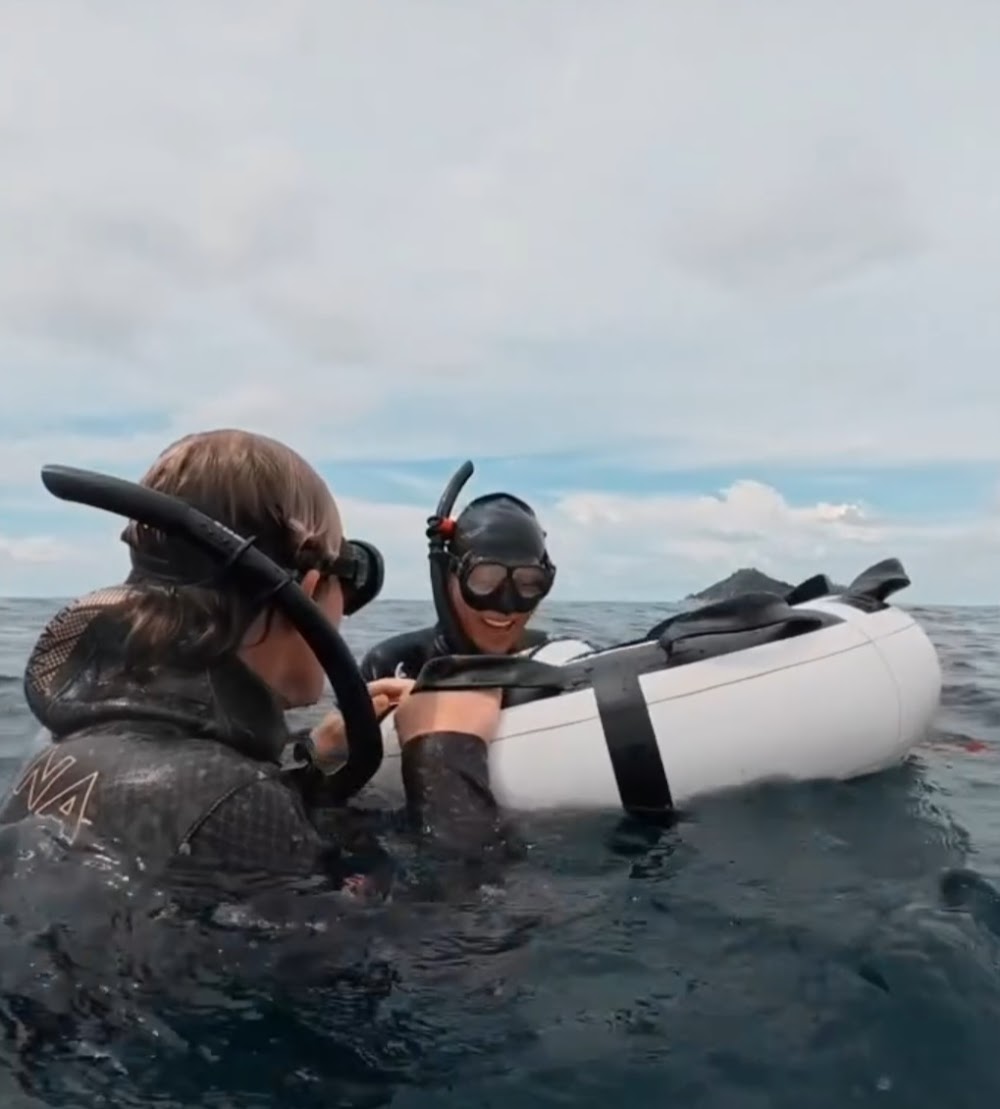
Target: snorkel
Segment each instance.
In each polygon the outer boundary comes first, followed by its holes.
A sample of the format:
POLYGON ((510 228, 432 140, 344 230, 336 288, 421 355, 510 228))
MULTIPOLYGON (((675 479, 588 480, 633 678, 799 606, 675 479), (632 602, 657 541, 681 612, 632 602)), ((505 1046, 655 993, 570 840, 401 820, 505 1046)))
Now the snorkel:
POLYGON ((89 471, 60 466, 44 466, 40 475, 47 490, 59 499, 100 509, 188 542, 220 564, 242 588, 264 597, 278 607, 307 643, 328 678, 344 720, 348 752, 346 762, 324 778, 324 794, 344 800, 359 792, 379 770, 383 756, 381 733, 367 687, 344 640, 287 569, 282 568, 254 545, 256 539, 239 535, 181 499, 121 479, 89 471))
POLYGON ((451 515, 458 497, 474 472, 474 464, 468 459, 456 471, 445 487, 434 514, 428 518, 426 534, 429 542, 428 554, 433 601, 439 626, 450 649, 457 654, 477 654, 477 649, 464 632, 454 610, 448 590, 449 554, 447 548, 448 541, 454 533, 455 521, 451 515))

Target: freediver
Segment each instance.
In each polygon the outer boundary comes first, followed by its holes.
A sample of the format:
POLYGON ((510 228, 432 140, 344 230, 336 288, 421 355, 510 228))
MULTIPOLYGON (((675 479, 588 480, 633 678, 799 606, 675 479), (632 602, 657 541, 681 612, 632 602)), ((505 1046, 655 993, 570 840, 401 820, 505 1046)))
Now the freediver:
MULTIPOLYGON (((220 882, 256 889, 316 875, 347 883, 342 845, 321 835, 314 819, 323 808, 343 808, 349 797, 338 794, 315 762, 282 765, 286 754, 351 743, 353 721, 331 712, 307 737, 290 733, 284 711, 318 703, 324 690, 324 669, 284 610, 281 587, 251 595, 236 585, 233 565, 219 567, 193 543, 131 519, 122 534, 133 567, 124 584, 93 593, 64 607, 44 628, 29 658, 24 686, 29 708, 51 738, 17 775, 0 809, 4 835, 17 835, 17 858, 56 868, 75 889, 104 881, 99 869, 84 868, 105 849, 112 849, 138 884, 171 880, 212 890, 220 882)), ((303 458, 282 443, 243 430, 217 430, 187 436, 163 451, 140 485, 181 499, 267 555, 320 608, 333 630, 381 589, 380 556, 370 544, 345 540, 337 504, 322 478, 303 458)), ((410 829, 418 829, 421 841, 473 853, 496 842, 502 831, 489 781, 488 744, 497 727, 501 696, 495 691, 410 692, 411 681, 371 683, 371 697, 395 705, 410 829)))
POLYGON ((437 657, 456 654, 506 654, 535 653, 551 641, 548 633, 527 626, 554 584, 557 570, 547 551, 546 536, 534 510, 524 501, 504 491, 487 494, 470 501, 454 520, 450 514, 461 488, 472 474, 472 463, 466 463, 451 480, 428 527, 431 580, 437 620, 435 625, 391 636, 370 649, 361 660, 361 672, 369 681, 384 678, 416 678, 427 661, 437 657))

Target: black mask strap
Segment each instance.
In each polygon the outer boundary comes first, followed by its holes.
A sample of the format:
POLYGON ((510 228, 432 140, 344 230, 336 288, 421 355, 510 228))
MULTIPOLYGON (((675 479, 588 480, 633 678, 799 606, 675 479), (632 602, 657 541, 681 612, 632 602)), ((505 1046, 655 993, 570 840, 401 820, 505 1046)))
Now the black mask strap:
MULTIPOLYGON (((229 586, 236 587, 234 571, 247 551, 256 545, 256 537, 251 536, 245 539, 228 554, 211 573, 200 579, 194 579, 177 570, 168 559, 150 552, 130 547, 132 557, 133 569, 125 580, 128 585, 152 584, 170 587, 187 587, 219 590, 229 586)), ((247 598, 249 611, 257 613, 289 583, 299 581, 299 576, 285 570, 285 577, 247 598)))

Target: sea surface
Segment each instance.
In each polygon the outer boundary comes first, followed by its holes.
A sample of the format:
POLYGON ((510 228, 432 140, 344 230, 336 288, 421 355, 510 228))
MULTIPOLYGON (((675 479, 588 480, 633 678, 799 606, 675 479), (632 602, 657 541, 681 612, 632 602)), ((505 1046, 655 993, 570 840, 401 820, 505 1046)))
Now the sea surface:
MULTIPOLYGON (((577 1107, 581 1109, 689 1107, 812 1109, 853 1106, 955 1109, 1000 1105, 1000 794, 1000 609, 914 608, 939 650, 947 682, 936 730, 906 767, 846 784, 767 787, 703 804, 670 830, 643 829, 613 814, 535 817, 522 827, 531 850, 500 884, 384 928, 376 912, 367 924, 364 974, 318 981, 282 1010, 274 998, 201 985, 185 1012, 148 1000, 151 1037, 144 1051, 121 1054, 74 1037, 72 1021, 25 1009, 24 998, 0 996, 0 1107, 155 1106, 166 1109, 393 1105, 402 1109, 577 1107), (61 1051, 27 1051, 40 1026, 64 1037, 61 1051)), ((22 700, 21 677, 27 652, 57 601, 0 601, 0 776, 6 786, 37 731, 22 700)), ((603 644, 646 631, 670 606, 551 605, 538 623, 603 644)), ((428 620, 428 605, 382 601, 349 623, 348 638, 359 651, 381 636, 428 620)), ((336 952, 350 968, 352 951, 336 952)))

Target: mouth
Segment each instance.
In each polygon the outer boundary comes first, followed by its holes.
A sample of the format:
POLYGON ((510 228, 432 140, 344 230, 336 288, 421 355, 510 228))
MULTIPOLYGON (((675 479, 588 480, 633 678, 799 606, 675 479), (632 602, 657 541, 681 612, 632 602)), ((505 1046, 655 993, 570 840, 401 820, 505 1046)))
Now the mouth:
POLYGON ((501 619, 495 619, 483 616, 482 621, 485 625, 493 629, 502 630, 508 630, 513 626, 514 622, 513 618, 501 619))

